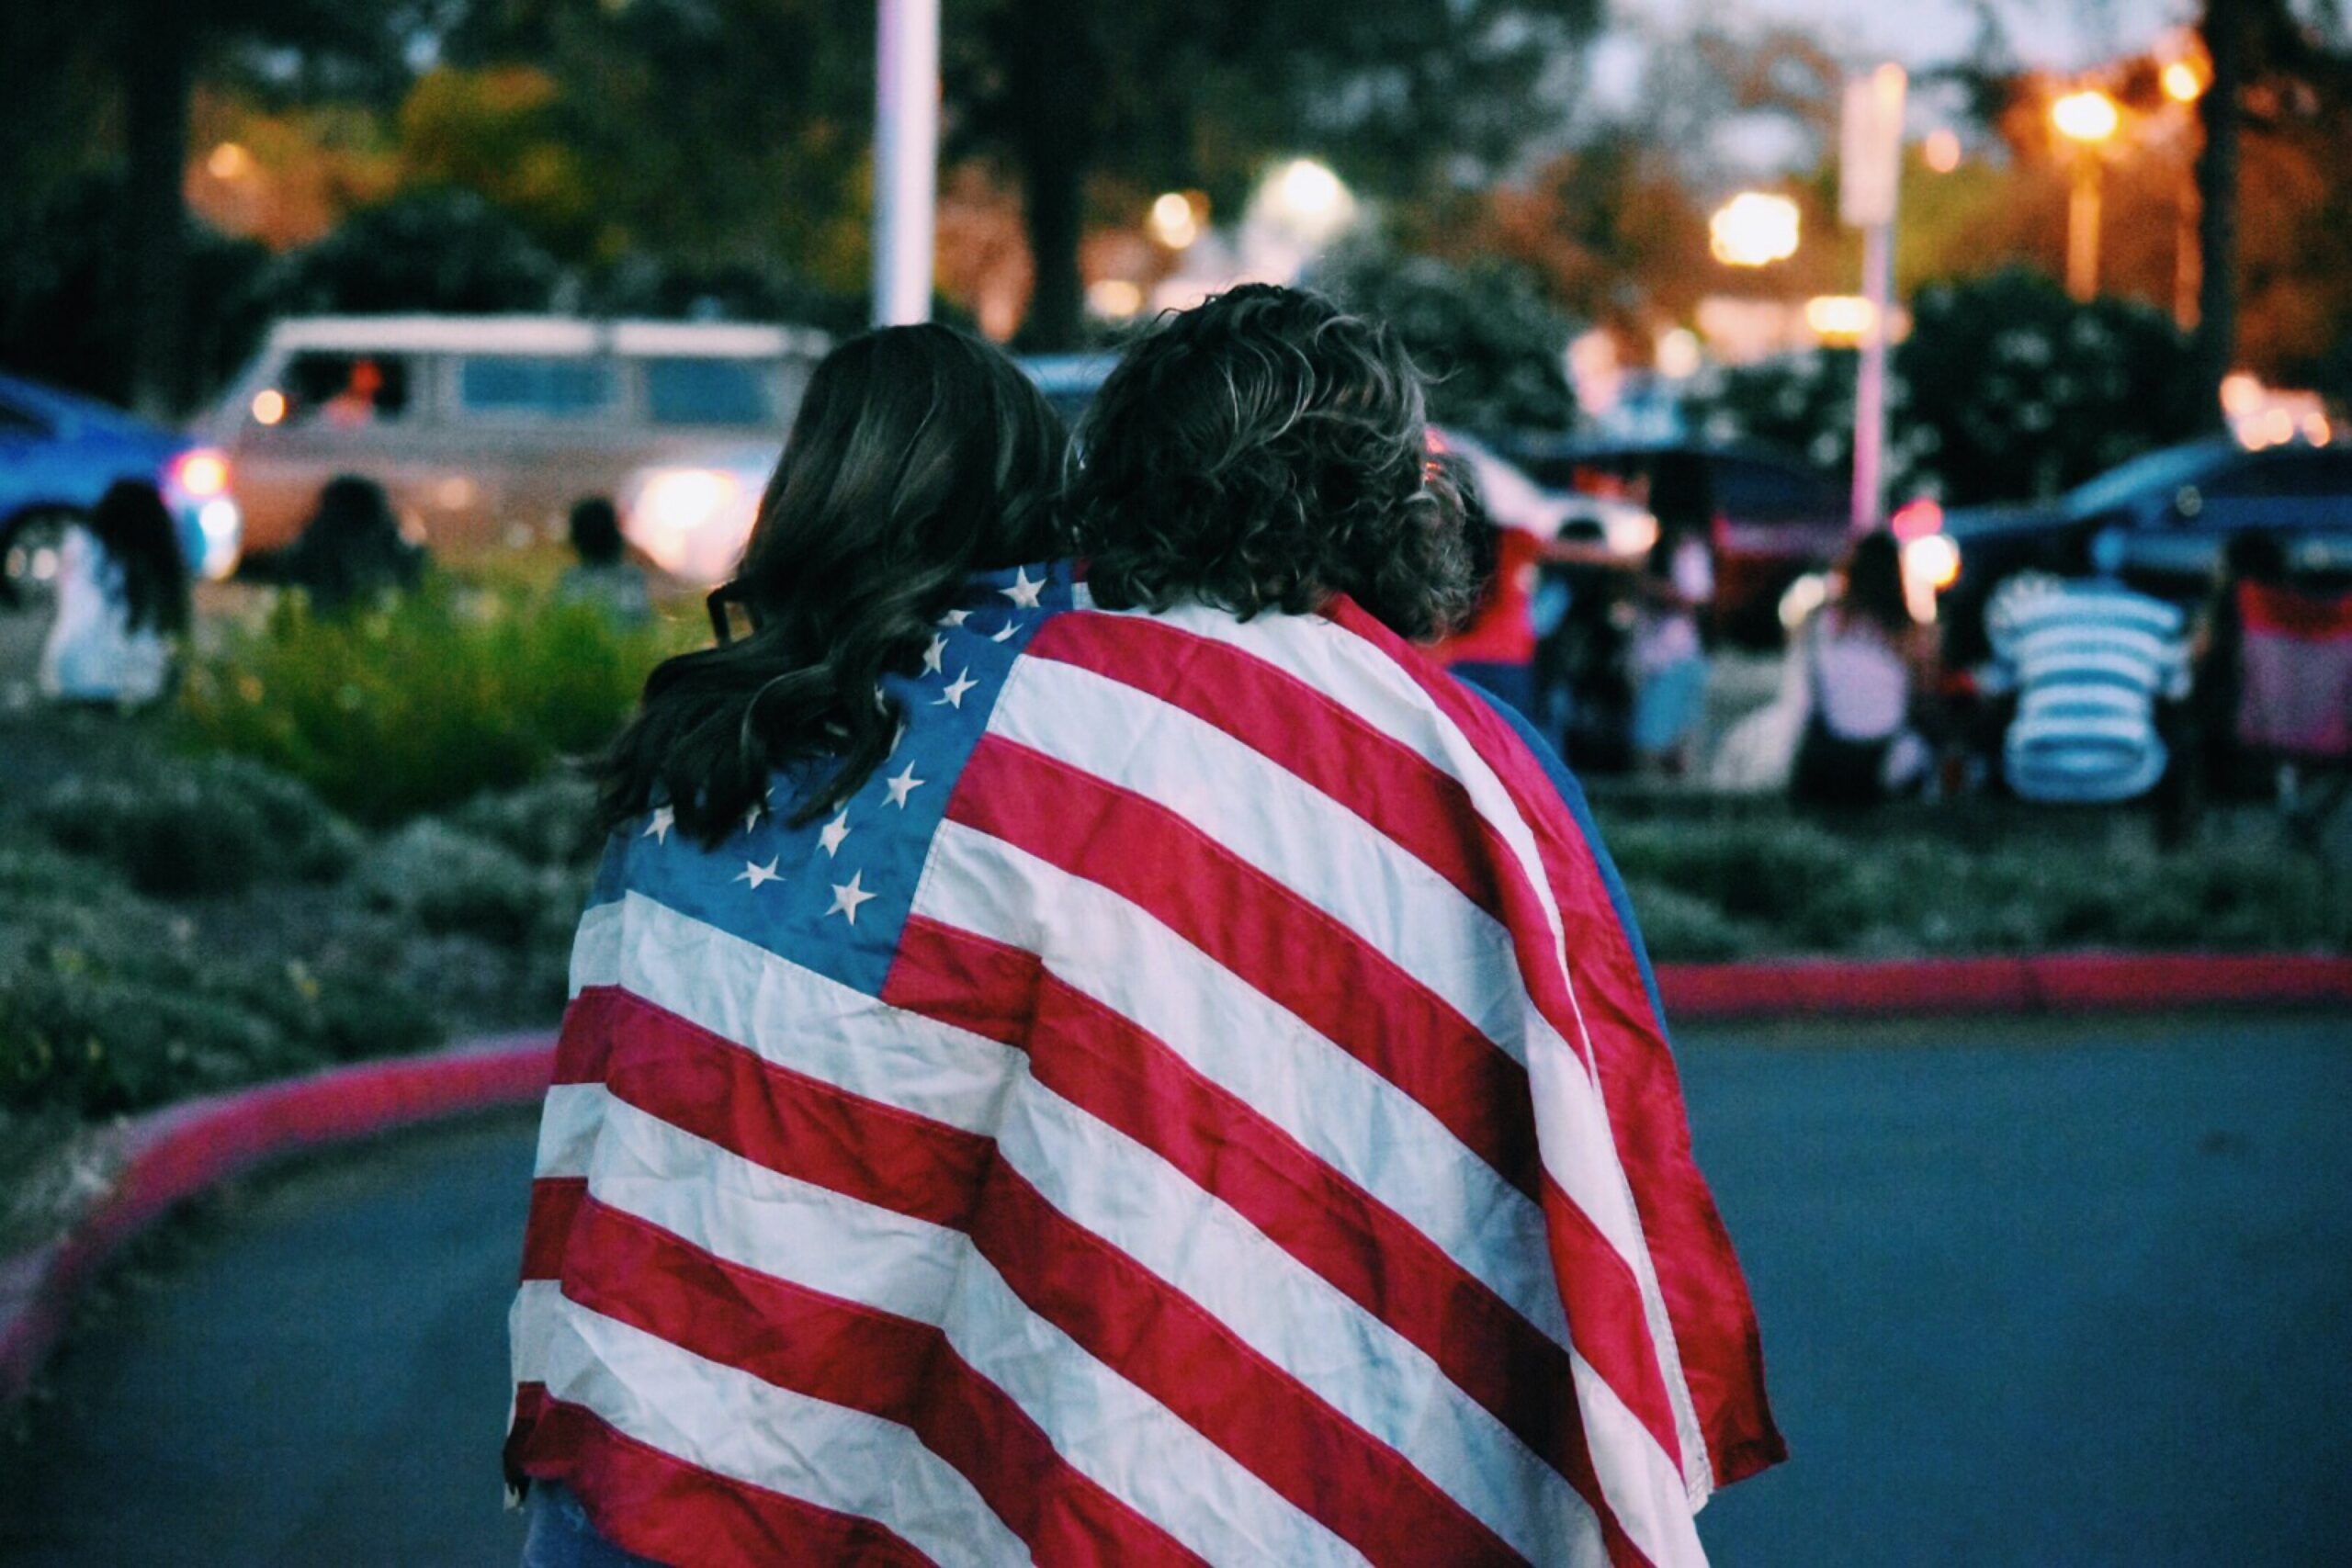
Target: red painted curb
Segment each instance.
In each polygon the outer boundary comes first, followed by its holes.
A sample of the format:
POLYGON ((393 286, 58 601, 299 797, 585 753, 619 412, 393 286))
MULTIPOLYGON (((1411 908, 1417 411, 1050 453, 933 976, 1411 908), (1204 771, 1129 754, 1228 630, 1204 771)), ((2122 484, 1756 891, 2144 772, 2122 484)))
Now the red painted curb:
POLYGON ((422 1057, 356 1065, 165 1108, 134 1122, 126 1138, 130 1156, 107 1198, 62 1241, 0 1263, 0 1407, 18 1397, 61 1334, 76 1293, 120 1247, 175 1205, 266 1161, 303 1149, 346 1141, 469 1111, 533 1103, 544 1093, 552 1068, 552 1037, 534 1034, 502 1037, 422 1057))
POLYGON ((2069 953, 2041 956, 1883 962, 1829 960, 1659 966, 1657 983, 1670 1020, 1684 1021, 1814 1015, 1873 1016, 2122 1010, 2210 1005, 2352 1003, 2352 956, 2283 954, 2069 953))

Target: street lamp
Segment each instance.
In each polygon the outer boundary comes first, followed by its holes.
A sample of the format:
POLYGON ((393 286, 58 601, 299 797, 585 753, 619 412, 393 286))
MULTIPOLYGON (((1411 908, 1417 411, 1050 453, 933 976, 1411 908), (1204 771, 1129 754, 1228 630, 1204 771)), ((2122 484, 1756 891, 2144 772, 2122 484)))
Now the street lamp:
POLYGON ((1754 267, 1766 265, 1792 256, 1799 245, 1800 216, 1796 203, 1785 197, 1750 190, 1735 196, 1709 219, 1710 248, 1715 258, 1725 265, 1754 267))
POLYGON ((2075 180, 2069 208, 2067 278, 2070 296, 2086 303, 2097 295, 2100 215, 2100 148, 2116 135, 2121 119, 2115 99, 2098 89, 2084 89, 2058 97, 2050 107, 2053 129, 2076 146, 2075 180))

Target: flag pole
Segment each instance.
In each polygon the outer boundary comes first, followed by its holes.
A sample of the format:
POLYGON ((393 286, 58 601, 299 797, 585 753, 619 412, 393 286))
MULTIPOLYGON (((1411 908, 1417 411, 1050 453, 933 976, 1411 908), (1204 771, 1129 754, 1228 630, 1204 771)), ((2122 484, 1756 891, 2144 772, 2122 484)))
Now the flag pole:
POLYGON ((878 0, 876 117, 874 152, 873 323, 879 326, 919 322, 929 319, 933 280, 939 101, 940 0, 878 0))

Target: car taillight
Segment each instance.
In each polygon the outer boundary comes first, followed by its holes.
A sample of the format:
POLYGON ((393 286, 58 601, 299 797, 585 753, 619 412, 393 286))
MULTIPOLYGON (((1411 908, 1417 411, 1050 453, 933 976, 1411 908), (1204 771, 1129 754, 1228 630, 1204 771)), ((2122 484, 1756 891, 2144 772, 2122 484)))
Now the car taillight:
POLYGON ((1898 540, 1907 542, 1940 532, 1944 510, 1933 498, 1920 497, 1911 501, 1896 510, 1889 520, 1889 526, 1898 540))
POLYGON ((231 466, 224 455, 213 449, 198 447, 180 454, 170 465, 169 478, 173 485, 186 496, 199 501, 220 496, 229 489, 231 466))

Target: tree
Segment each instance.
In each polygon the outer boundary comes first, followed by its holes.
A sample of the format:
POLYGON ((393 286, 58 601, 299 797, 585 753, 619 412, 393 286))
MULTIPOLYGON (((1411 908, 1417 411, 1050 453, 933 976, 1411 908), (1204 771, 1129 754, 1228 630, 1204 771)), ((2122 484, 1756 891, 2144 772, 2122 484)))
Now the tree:
POLYGON ((1377 245, 1358 243, 1329 258, 1310 280, 1349 305, 1391 325, 1430 381, 1431 418, 1477 433, 1513 427, 1564 432, 1575 419, 1576 402, 1566 375, 1565 353, 1571 332, 1570 321, 1544 299, 1538 280, 1525 268, 1491 256, 1459 266, 1430 257, 1402 256, 1377 245))
POLYGON ((1091 176, 1113 166, 1150 185, 1205 188, 1219 204, 1238 203, 1262 158, 1282 149, 1316 151, 1363 189, 1396 193, 1443 181, 1457 160, 1487 169, 1524 140, 1532 87, 1566 44, 1591 26, 1596 0, 1369 0, 1337 6, 1242 0, 977 0, 951 11, 944 59, 952 146, 1001 150, 1020 175, 1036 281, 1023 337, 1038 349, 1070 348, 1080 339, 1081 292, 1078 258, 1091 176))

